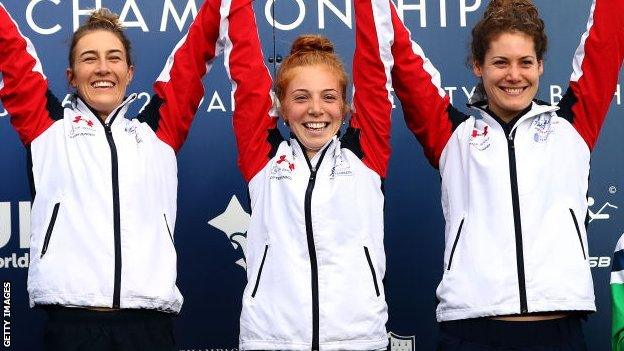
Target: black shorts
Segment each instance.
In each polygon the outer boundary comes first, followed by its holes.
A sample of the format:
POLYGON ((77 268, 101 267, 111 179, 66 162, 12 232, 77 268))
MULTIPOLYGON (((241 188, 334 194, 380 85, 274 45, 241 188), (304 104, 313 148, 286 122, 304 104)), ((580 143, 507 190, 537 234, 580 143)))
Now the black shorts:
POLYGON ((136 310, 126 309, 114 311, 99 311, 77 308, 47 306, 43 308, 47 311, 49 317, 45 325, 44 338, 44 350, 49 351, 159 351, 176 351, 173 333, 172 314, 149 310, 136 310))
POLYGON ((440 336, 437 351, 487 351, 502 350, 527 351, 587 351, 581 324, 581 316, 572 316, 564 318, 549 320, 524 322, 495 320, 484 318, 453 321, 440 323, 440 336))

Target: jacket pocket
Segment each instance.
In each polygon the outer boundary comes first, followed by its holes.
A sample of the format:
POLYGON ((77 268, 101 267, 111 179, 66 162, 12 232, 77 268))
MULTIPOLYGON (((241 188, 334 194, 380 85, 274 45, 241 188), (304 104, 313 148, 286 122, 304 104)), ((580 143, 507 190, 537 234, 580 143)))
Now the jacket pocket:
POLYGON ((166 215, 167 214, 163 214, 165 225, 170 238, 172 244, 175 246, 175 245, 172 233, 169 226, 166 215))
POLYGON ((268 243, 265 247, 262 259, 258 273, 256 279, 253 291, 252 292, 251 297, 254 299, 258 289, 261 276, 266 257, 266 256, 268 249, 268 243))
POLYGON ((450 271, 453 257, 460 237, 465 218, 462 218, 462 219, 459 226, 451 251, 448 264, 447 271, 450 271))
POLYGON ((378 297, 380 296, 380 292, 379 288, 375 271, 372 262, 368 248, 364 245, 364 250, 367 261, 371 272, 375 290, 377 298, 378 297))
POLYGON ((56 203, 54 206, 52 213, 45 236, 40 256, 40 258, 44 258, 43 257, 47 251, 48 247, 54 227, 60 206, 60 203, 56 203))
POLYGON ((570 208, 569 210, 573 221, 575 226, 576 231, 577 233, 581 248, 584 260, 585 259, 587 259, 583 242, 581 234, 579 225, 573 209, 570 208))

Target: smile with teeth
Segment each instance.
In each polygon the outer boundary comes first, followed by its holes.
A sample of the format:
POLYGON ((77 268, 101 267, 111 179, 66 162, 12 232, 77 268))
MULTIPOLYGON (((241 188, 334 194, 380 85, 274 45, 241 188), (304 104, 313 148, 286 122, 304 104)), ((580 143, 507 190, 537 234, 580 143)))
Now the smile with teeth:
POLYGON ((114 86, 115 85, 113 82, 109 81, 96 81, 91 84, 93 88, 109 88, 114 86))
POLYGON ((315 130, 320 130, 328 126, 330 124, 327 122, 308 122, 303 124, 305 128, 315 130))
POLYGON ((517 88, 509 87, 501 87, 502 90, 511 95, 517 95, 522 93, 526 88, 524 87, 515 87, 517 88))

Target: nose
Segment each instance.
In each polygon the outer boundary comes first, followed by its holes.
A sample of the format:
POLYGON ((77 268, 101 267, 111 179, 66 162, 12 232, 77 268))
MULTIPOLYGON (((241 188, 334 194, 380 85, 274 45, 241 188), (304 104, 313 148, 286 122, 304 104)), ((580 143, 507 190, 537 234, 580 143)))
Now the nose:
POLYGON ((308 115, 309 114, 316 117, 320 115, 324 112, 323 111, 321 100, 320 98, 313 98, 310 103, 308 111, 308 115))
POLYGON ((506 78, 509 81, 516 82, 520 80, 521 80, 521 73, 520 68, 517 64, 513 64, 509 66, 509 67, 506 78))
POLYGON ((97 74, 105 74, 109 73, 110 69, 108 65, 108 63, 106 59, 100 59, 97 64, 95 72, 97 74))

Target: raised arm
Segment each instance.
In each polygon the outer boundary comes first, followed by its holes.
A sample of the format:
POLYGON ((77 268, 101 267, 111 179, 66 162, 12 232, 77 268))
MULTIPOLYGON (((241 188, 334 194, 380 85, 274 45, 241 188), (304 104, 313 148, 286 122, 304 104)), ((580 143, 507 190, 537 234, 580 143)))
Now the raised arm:
POLYGON ((390 48, 393 34, 390 20, 388 3, 384 1, 355 0, 356 27, 355 32, 355 50, 353 60, 353 80, 354 84, 353 99, 353 112, 349 127, 343 140, 347 142, 359 139, 362 161, 383 178, 385 178, 391 149, 390 144, 392 103, 391 88, 391 72, 393 64, 390 48))
POLYGON ((173 148, 176 152, 180 149, 186 138, 194 116, 204 95, 204 90, 202 78, 211 68, 214 60, 224 49, 219 37, 220 28, 227 23, 229 14, 228 1, 214 0, 206 0, 203 4, 187 33, 176 45, 166 62, 165 66, 154 84, 155 94, 148 105, 138 116, 139 120, 148 123, 156 133, 158 137, 173 148))
POLYGON ((18 133, 23 143, 28 145, 54 123, 53 116, 60 118, 60 103, 48 90, 47 79, 43 73, 41 63, 30 40, 22 35, 17 25, 8 13, 4 6, 0 2, 0 99, 11 117, 11 123, 18 133))
POLYGON ((615 92, 618 76, 624 57, 624 0, 594 0, 591 8, 586 30, 576 51, 573 61, 573 71, 568 90, 559 104, 560 110, 559 114, 570 121, 585 141, 591 151, 597 141, 600 130, 615 92))
POLYGON ((624 351, 624 236, 622 236, 617 243, 613 257, 611 276, 610 280, 612 309, 612 351, 624 351))
POLYGON ((225 64, 232 83, 232 87, 235 104, 233 123, 238 149, 238 165, 246 181, 250 181, 266 164, 274 153, 281 138, 276 126, 277 119, 273 117, 271 91, 272 80, 264 61, 251 0, 232 0, 229 20, 222 33, 223 40, 225 44, 225 64))
POLYGON ((388 0, 372 0, 391 3, 389 7, 392 24, 394 40, 392 47, 392 56, 394 63, 392 78, 394 89, 402 105, 404 118, 408 127, 414 134, 422 145, 426 156, 431 164, 437 168, 441 154, 454 129, 468 117, 456 110, 450 103, 450 99, 442 87, 440 74, 425 55, 420 46, 411 40, 411 34, 399 17, 393 3, 388 0))

